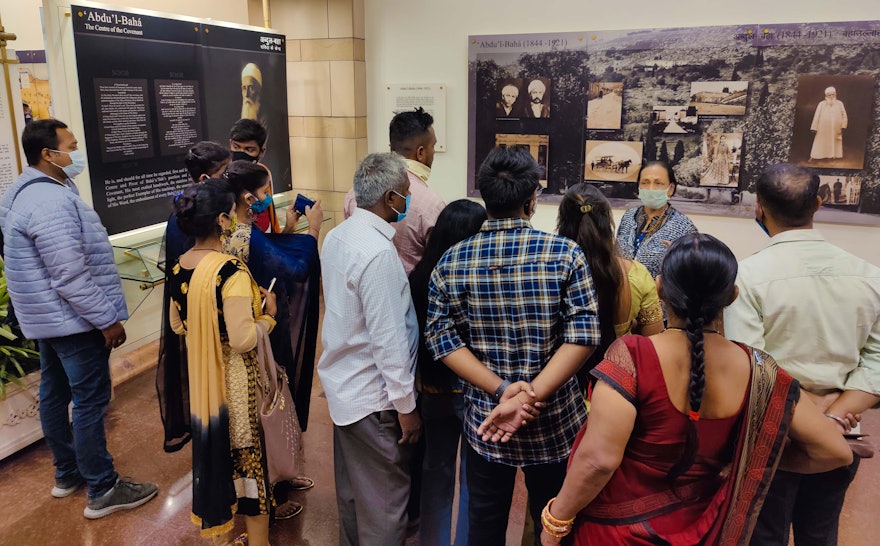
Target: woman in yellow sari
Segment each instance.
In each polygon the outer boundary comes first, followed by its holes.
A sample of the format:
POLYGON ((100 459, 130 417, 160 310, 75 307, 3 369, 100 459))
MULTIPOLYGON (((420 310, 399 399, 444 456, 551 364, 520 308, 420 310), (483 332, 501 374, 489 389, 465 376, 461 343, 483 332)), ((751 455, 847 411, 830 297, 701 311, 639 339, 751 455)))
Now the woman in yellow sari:
POLYGON ((245 264, 222 252, 221 235, 235 228, 235 196, 225 181, 213 179, 186 188, 174 199, 175 216, 180 229, 195 240, 194 247, 184 253, 170 271, 168 288, 171 298, 169 309, 171 326, 175 333, 186 335, 187 348, 193 459, 193 498, 192 521, 201 526, 202 537, 213 539, 215 544, 232 544, 233 513, 244 514, 251 546, 268 546, 269 511, 272 503, 257 404, 257 328, 273 329, 276 304, 274 295, 256 286, 245 264), (261 292, 265 299, 265 311, 261 305, 261 292))

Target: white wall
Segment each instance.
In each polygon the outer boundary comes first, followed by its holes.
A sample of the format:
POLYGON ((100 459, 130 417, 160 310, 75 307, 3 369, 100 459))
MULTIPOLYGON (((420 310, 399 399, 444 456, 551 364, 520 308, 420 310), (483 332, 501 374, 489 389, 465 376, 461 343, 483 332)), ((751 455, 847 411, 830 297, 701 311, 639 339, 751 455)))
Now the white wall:
MULTIPOLYGON (((467 71, 469 35, 742 24, 866 20, 880 19, 880 3, 875 0, 845 0, 841 2, 741 0, 737 2, 706 2, 702 0, 679 0, 662 4, 644 0, 619 0, 615 2, 599 2, 595 0, 556 0, 552 2, 528 0, 449 0, 437 1, 387 0, 365 0, 366 50, 368 101, 368 134, 370 151, 388 150, 387 121, 384 116, 384 84, 392 83, 438 82, 447 84, 447 152, 435 155, 431 184, 447 202, 466 196, 467 140, 467 71)), ((690 215, 700 230, 715 235, 727 243, 740 259, 764 246, 766 238, 751 219, 690 215)), ((817 226, 828 240, 880 266, 880 228, 822 224, 817 226)), ((555 229, 556 206, 542 205, 533 220, 535 226, 547 230, 555 229)))

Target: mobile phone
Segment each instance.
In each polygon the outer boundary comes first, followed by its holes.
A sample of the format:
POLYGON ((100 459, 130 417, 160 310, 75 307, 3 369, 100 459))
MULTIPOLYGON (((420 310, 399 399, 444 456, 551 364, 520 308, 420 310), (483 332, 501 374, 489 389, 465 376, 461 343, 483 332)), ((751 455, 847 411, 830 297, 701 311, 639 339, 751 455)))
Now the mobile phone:
POLYGON ((294 209, 302 214, 305 214, 306 207, 314 206, 315 201, 306 197, 301 194, 297 194, 295 202, 293 206, 294 209))

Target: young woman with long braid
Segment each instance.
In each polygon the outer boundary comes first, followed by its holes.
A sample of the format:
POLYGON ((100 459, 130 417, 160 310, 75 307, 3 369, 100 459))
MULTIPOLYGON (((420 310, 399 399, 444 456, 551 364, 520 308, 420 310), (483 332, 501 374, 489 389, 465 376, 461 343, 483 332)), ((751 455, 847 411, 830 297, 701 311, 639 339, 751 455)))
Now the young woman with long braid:
POLYGON ((542 513, 542 544, 551 546, 573 531, 573 540, 565 544, 588 545, 626 544, 715 545, 747 544, 776 466, 805 473, 823 472, 849 463, 853 455, 835 427, 805 398, 800 398, 799 384, 778 367, 769 354, 725 339, 720 323, 722 310, 736 298, 737 260, 725 245, 710 235, 690 234, 674 241, 664 259, 657 290, 668 309, 668 329, 649 338, 633 334, 614 341, 600 364, 591 372, 596 379, 589 419, 575 441, 566 479, 557 497, 549 502, 542 513))

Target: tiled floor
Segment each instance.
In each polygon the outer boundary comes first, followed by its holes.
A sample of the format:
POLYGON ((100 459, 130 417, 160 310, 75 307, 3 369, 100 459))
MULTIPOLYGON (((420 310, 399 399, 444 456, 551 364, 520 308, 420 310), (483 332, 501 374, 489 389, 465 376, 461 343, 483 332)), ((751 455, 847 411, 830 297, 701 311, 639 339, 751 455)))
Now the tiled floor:
MULTIPOLYGON (((50 452, 42 441, 0 462, 0 546, 108 545, 204 545, 210 543, 199 538, 197 528, 188 521, 191 498, 190 453, 187 448, 176 454, 166 454, 161 450, 162 437, 152 373, 147 372, 118 387, 107 417, 109 445, 119 471, 136 479, 156 481, 160 488, 159 497, 141 508, 94 521, 84 519, 85 494, 82 490, 65 499, 54 499, 49 494, 53 475, 50 452)), ((274 546, 331 546, 337 544, 337 517, 333 482, 331 426, 326 403, 316 380, 312 398, 312 411, 306 436, 307 472, 318 483, 313 490, 296 494, 306 508, 301 515, 273 526, 270 537, 274 546)), ((876 459, 864 461, 855 482, 851 488, 841 520, 841 546, 863 546, 877 544, 880 533, 880 518, 876 517, 880 490, 880 463, 876 459)), ((508 544, 518 545, 522 527, 524 496, 519 492, 510 519, 508 544)), ((863 427, 876 438, 880 432, 880 411, 867 413, 863 427)), ((406 544, 413 546, 419 543, 414 537, 406 544)))

